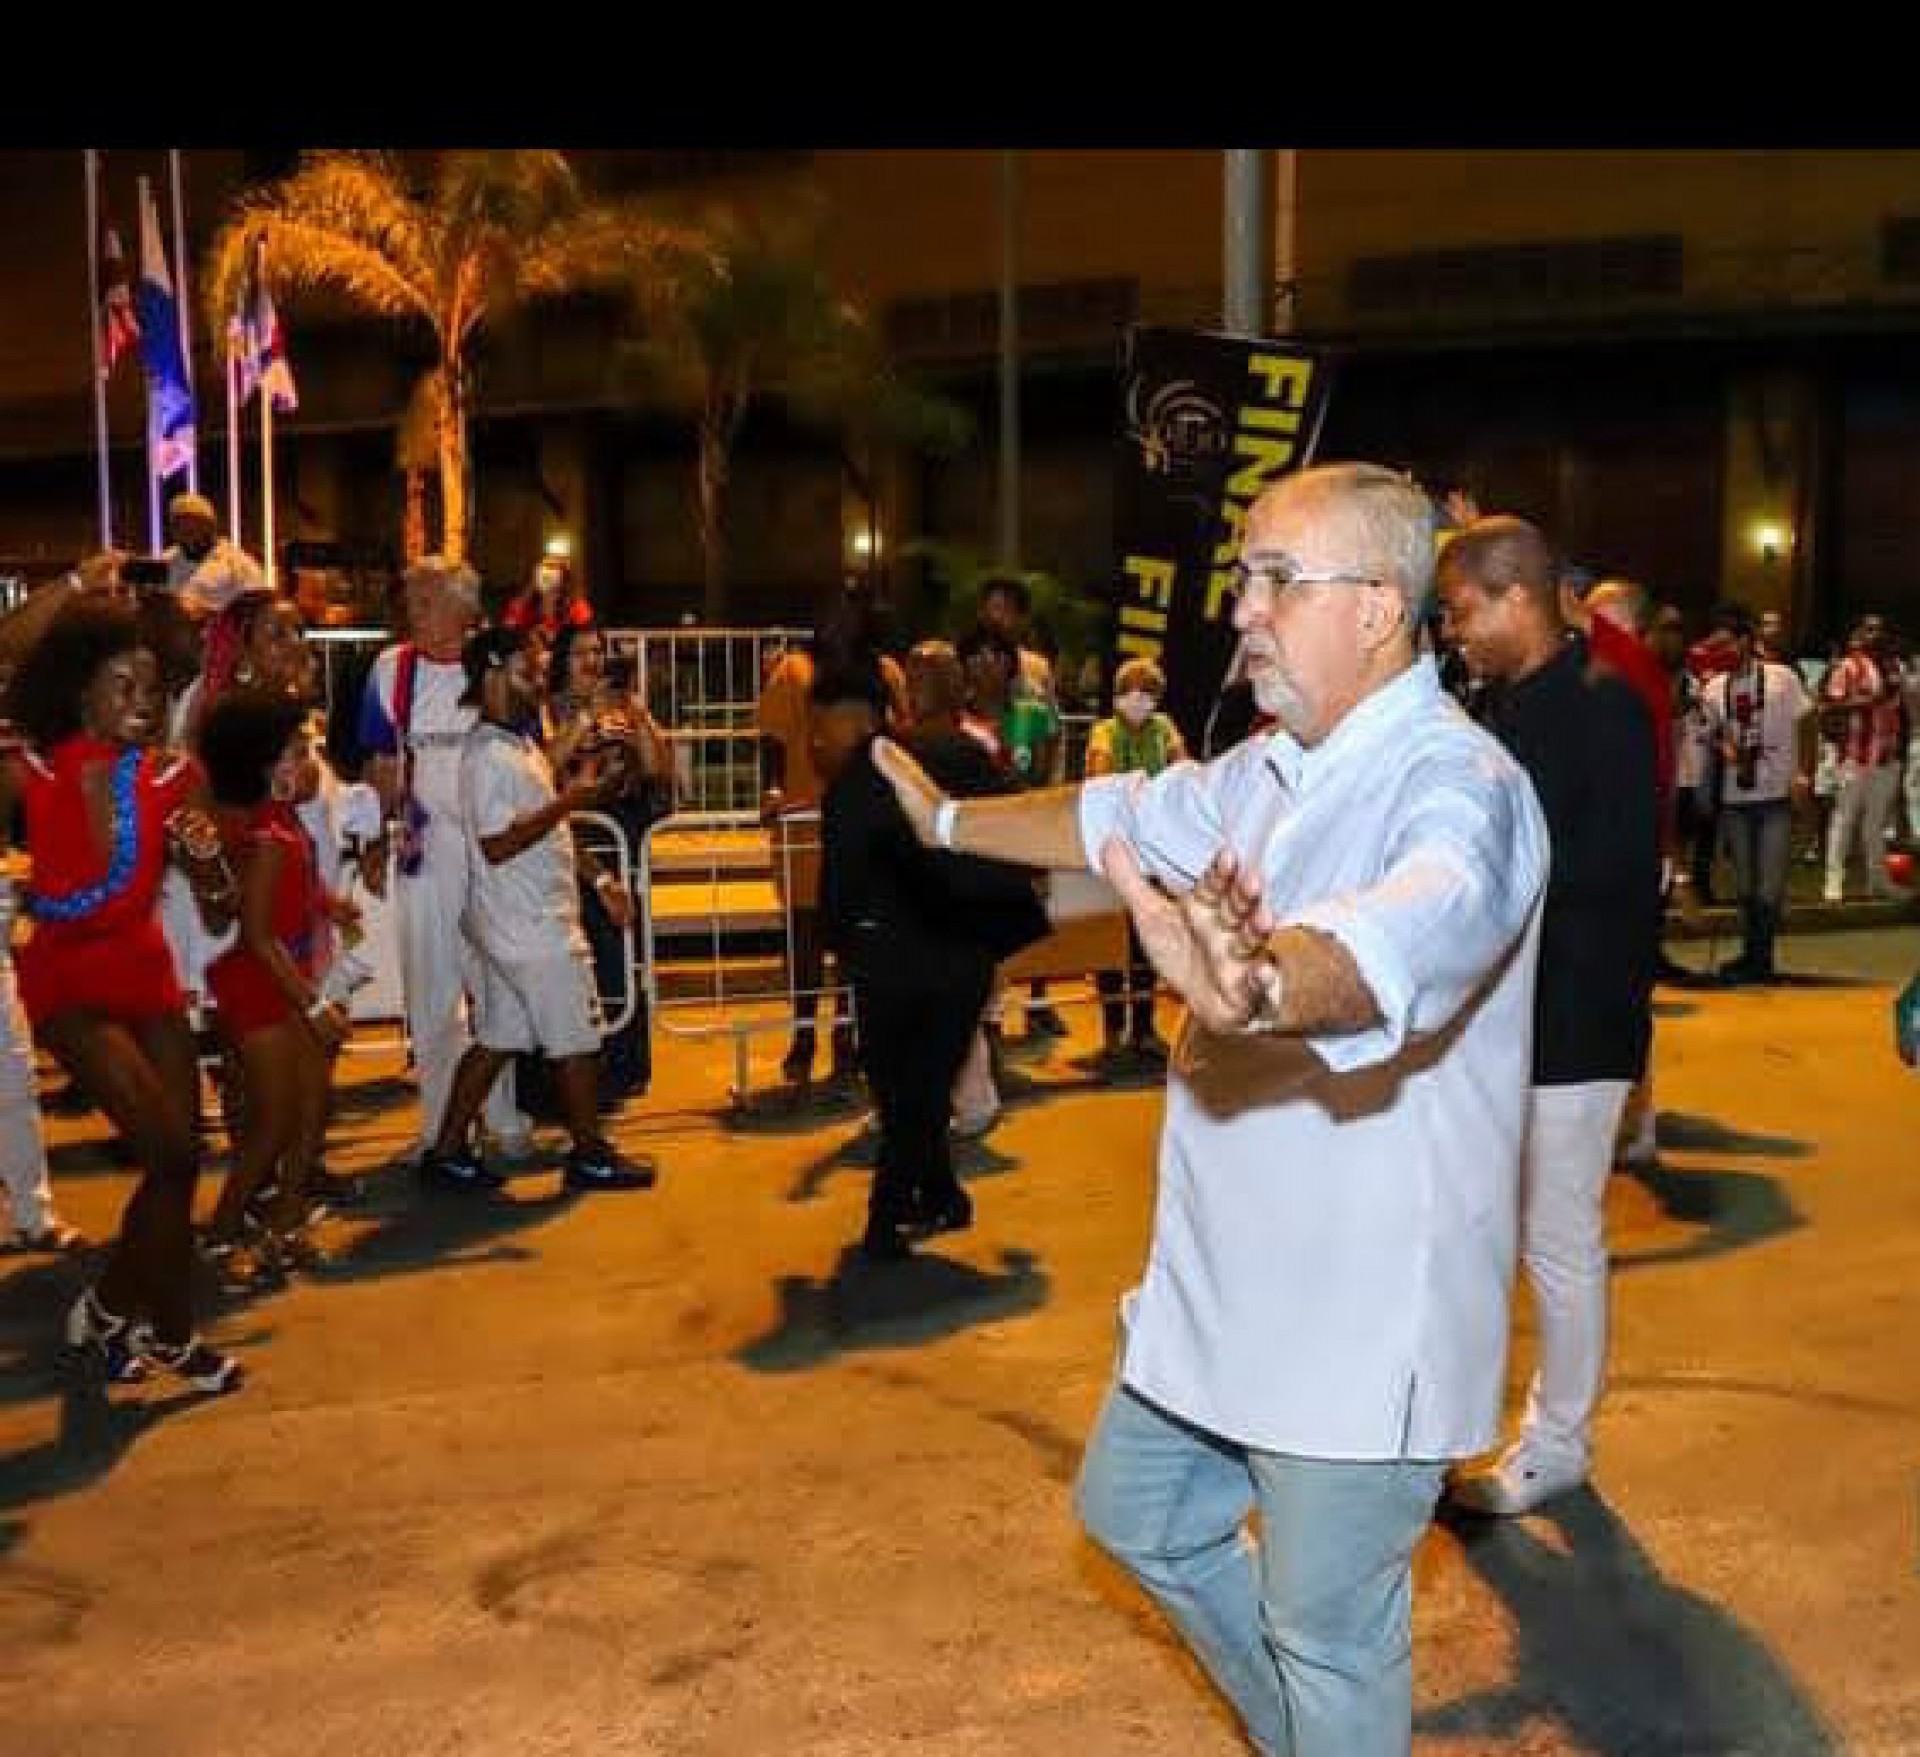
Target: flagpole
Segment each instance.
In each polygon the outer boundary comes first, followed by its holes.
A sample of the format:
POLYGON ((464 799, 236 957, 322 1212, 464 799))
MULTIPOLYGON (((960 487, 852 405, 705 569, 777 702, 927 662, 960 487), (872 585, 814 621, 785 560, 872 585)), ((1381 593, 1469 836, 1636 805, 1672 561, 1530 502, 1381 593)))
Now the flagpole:
MULTIPOLYGON (((189 390, 194 380, 190 282, 185 240, 182 159, 179 149, 169 149, 173 231, 175 248, 174 279, 183 362, 189 390)), ((195 439, 187 464, 188 489, 198 493, 198 426, 196 422, 195 439)))
POLYGON ((106 377, 101 355, 103 309, 99 288, 98 152, 88 148, 84 153, 86 215, 88 239, 89 318, 95 419, 96 463, 100 541, 103 550, 112 548, 110 461, 108 443, 106 377))
POLYGON ((228 535, 234 544, 243 546, 242 525, 242 492, 241 409, 237 386, 239 365, 230 325, 224 359, 227 420, 228 535))
POLYGON ((273 395, 269 386, 262 382, 259 393, 261 420, 261 439, 263 520, 262 533, 263 547, 262 564, 269 589, 277 589, 277 573, 275 555, 275 510, 273 468, 273 395))
MULTIPOLYGON (((146 467, 148 511, 149 554, 158 554, 162 547, 162 522, 160 506, 160 482, 156 472, 155 417, 152 374, 148 371, 145 375, 146 393, 146 467)), ((151 181, 147 176, 137 178, 137 194, 143 234, 147 215, 152 206, 151 181)))

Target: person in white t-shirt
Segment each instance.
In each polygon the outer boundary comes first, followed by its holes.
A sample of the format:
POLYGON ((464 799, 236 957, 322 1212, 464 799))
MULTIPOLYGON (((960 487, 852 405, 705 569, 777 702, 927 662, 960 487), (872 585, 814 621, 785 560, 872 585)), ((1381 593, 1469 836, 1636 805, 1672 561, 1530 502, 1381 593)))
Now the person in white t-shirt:
MULTIPOLYGON (((554 1063, 554 1085, 572 1145, 565 1162, 566 1186, 578 1190, 639 1189, 656 1181, 652 1167, 626 1161, 599 1132, 597 1096, 602 1025, 589 948, 580 920, 575 846, 568 817, 606 804, 619 779, 588 760, 562 792, 537 739, 547 661, 543 635, 497 627, 472 635, 462 654, 467 686, 462 702, 480 713, 460 752, 459 789, 471 879, 462 926, 479 959, 474 1045, 463 1054, 425 1173, 431 1181, 459 1190, 496 1187, 502 1182, 468 1141, 488 1092, 514 1055, 539 1051, 554 1063)), ((632 901, 615 876, 582 859, 609 913, 620 926, 631 922, 632 901)))
POLYGON ((261 564, 232 541, 219 535, 218 514, 212 503, 196 493, 176 495, 168 505, 167 526, 171 544, 164 554, 168 572, 167 587, 196 618, 215 615, 244 593, 270 590, 261 564))
POLYGON ((1719 974, 1725 981, 1769 983, 1775 979, 1774 943, 1785 908, 1793 809, 1810 799, 1814 726, 1812 701, 1798 672, 1792 666, 1758 656, 1752 617, 1742 609, 1729 623, 1737 655, 1733 669, 1712 678, 1702 692, 1707 725, 1718 749, 1723 837, 1733 866, 1742 919, 1743 949, 1719 974))

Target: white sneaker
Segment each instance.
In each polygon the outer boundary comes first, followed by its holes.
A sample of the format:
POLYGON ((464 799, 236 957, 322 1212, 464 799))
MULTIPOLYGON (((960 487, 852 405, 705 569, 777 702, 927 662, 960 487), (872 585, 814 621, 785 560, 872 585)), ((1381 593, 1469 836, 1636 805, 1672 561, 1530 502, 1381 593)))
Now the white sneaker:
POLYGON ((977 1113, 955 1114, 950 1124, 950 1133, 956 1140, 967 1140, 978 1139, 991 1131, 999 1119, 1000 1109, 997 1107, 977 1113))
POLYGON ((1622 1155, 1625 1165, 1635 1169, 1644 1170, 1656 1167, 1659 1162, 1656 1115, 1650 1105, 1644 1113, 1632 1139, 1628 1142, 1622 1155))
POLYGON ((1520 1516, 1583 1485, 1589 1473, 1585 1464, 1573 1458, 1547 1458, 1522 1440, 1515 1442, 1489 1467, 1455 1476, 1448 1485, 1447 1496, 1458 1507, 1488 1515, 1505 1517, 1520 1516))

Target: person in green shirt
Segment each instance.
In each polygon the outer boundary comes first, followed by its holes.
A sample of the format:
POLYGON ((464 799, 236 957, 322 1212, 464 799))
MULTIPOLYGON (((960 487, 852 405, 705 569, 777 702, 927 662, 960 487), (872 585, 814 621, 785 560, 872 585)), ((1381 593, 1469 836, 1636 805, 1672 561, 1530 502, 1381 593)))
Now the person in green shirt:
MULTIPOLYGON (((1167 687, 1164 672, 1153 659, 1137 658, 1122 663, 1115 676, 1114 714, 1093 727, 1088 749, 1087 776, 1138 773, 1152 776, 1189 757, 1177 724, 1159 708, 1167 687)), ((1132 1057, 1141 1061, 1164 1064, 1170 1052, 1153 1025, 1155 976, 1130 922, 1129 929, 1130 961, 1128 971, 1099 971, 1096 980, 1102 999, 1105 1059, 1111 1064, 1132 1057)))

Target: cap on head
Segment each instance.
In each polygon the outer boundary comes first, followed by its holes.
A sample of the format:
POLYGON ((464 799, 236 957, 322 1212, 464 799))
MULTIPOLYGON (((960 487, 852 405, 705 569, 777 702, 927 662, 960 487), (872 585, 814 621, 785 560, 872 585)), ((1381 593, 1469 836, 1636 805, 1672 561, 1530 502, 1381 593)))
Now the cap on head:
POLYGON ((173 497, 168 504, 167 515, 170 523, 191 520, 203 522, 218 527, 218 513, 212 502, 201 494, 185 492, 173 497))

